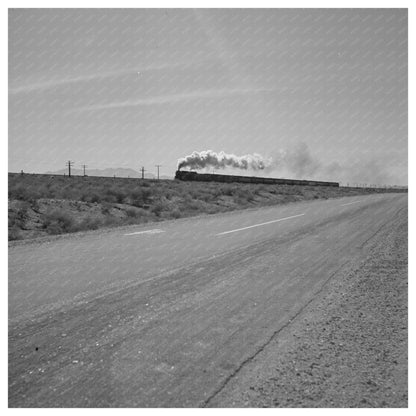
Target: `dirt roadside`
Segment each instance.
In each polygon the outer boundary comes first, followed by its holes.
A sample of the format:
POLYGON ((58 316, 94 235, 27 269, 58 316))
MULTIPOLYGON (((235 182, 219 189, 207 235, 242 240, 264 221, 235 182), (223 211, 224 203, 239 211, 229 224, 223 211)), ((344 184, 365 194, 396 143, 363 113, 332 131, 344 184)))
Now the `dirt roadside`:
POLYGON ((408 298, 407 285, 408 245, 407 238, 408 224, 407 209, 399 212, 396 218, 381 229, 361 247, 369 254, 365 260, 358 266, 332 278, 318 297, 303 310, 292 323, 277 334, 263 350, 243 366, 206 405, 210 407, 408 407, 408 323, 407 316, 408 298))

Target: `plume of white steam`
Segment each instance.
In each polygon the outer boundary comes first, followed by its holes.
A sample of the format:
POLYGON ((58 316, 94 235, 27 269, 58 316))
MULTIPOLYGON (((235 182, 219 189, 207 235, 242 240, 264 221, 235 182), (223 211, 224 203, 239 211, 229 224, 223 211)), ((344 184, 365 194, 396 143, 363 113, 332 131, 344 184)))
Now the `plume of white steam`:
POLYGON ((249 154, 242 156, 237 156, 233 154, 228 154, 222 151, 218 153, 211 150, 198 152, 194 151, 192 154, 178 160, 178 171, 182 168, 198 169, 209 168, 223 169, 229 167, 247 170, 262 170, 269 166, 272 162, 271 159, 267 159, 259 154, 249 154))
POLYGON ((297 142, 288 149, 275 152, 272 158, 265 158, 258 154, 239 156, 222 152, 218 153, 211 151, 193 152, 192 154, 178 160, 178 168, 202 169, 207 168, 223 169, 228 167, 249 170, 262 170, 267 176, 296 179, 325 180, 346 183, 393 184, 407 184, 407 157, 403 161, 401 166, 398 161, 391 167, 391 159, 371 159, 362 161, 338 163, 335 159, 326 163, 318 159, 310 150, 307 144, 303 142, 297 142))

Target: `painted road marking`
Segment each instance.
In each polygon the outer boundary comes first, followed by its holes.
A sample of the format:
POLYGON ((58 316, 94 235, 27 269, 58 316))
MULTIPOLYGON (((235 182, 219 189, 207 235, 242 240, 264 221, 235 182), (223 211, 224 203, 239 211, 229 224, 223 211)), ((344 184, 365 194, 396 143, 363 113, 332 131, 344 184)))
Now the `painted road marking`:
POLYGON ((282 221, 287 220, 293 218, 299 217, 305 215, 304 213, 302 214, 300 214, 292 216, 279 219, 270 221, 263 223, 252 225, 250 226, 237 229, 224 232, 215 235, 218 236, 223 235, 240 231, 248 229, 265 225, 282 221))
POLYGON ((125 234, 123 235, 128 236, 132 235, 147 234, 154 234, 166 232, 160 229, 153 229, 151 230, 141 231, 125 234))
POLYGON ((343 204, 339 205, 341 206, 344 206, 357 203, 363 201, 361 200, 357 201, 354 201, 349 203, 343 204))

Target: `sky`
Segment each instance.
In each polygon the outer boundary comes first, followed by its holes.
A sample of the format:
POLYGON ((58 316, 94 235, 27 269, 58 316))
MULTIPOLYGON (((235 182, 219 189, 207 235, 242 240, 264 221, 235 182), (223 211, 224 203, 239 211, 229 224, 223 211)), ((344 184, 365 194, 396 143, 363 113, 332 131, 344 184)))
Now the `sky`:
POLYGON ((173 176, 179 159, 197 151, 209 150, 234 154, 238 156, 255 153, 274 160, 273 168, 263 172, 246 172, 227 170, 223 173, 340 181, 344 183, 407 185, 408 85, 408 30, 406 9, 10 9, 9 14, 9 171, 40 173, 62 169, 70 159, 78 169, 84 164, 93 169, 126 167, 156 173, 156 164, 161 165, 159 174, 173 176))

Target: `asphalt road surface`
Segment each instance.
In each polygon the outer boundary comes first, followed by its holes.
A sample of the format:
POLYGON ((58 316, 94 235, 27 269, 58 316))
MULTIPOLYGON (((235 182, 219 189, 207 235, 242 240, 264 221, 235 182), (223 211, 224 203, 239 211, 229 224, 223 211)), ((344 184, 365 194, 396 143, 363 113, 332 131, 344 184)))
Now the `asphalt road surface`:
POLYGON ((407 206, 407 194, 382 194, 307 202, 194 218, 67 236, 46 242, 18 244, 9 248, 9 407, 186 407, 205 406, 219 393, 226 383, 284 327, 288 326, 311 300, 318 296, 324 285, 344 268, 365 257, 365 243, 407 206))

